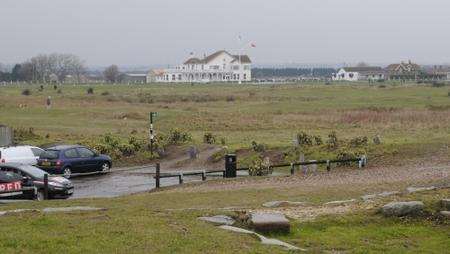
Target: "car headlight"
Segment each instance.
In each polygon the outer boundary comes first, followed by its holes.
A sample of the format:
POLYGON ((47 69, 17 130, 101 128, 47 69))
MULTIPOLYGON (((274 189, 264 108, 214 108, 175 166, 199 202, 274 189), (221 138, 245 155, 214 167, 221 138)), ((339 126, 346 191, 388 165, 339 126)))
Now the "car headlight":
POLYGON ((56 182, 49 182, 49 185, 55 187, 62 188, 65 186, 63 184, 56 182))

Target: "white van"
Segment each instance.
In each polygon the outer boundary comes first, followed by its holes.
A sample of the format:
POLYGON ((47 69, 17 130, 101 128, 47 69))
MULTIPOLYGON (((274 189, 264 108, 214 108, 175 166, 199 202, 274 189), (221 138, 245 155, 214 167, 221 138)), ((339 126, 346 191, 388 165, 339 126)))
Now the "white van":
POLYGON ((39 157, 44 150, 40 148, 32 146, 13 146, 11 147, 0 147, 0 163, 19 163, 31 165, 36 165, 39 158, 39 157))

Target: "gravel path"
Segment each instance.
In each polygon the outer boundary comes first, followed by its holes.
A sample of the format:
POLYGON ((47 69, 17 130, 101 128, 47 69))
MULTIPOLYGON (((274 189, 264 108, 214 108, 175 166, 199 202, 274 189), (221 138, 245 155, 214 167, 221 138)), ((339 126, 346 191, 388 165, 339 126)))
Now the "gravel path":
POLYGON ((321 188, 338 187, 356 185, 362 186, 391 185, 400 183, 416 185, 439 181, 450 182, 450 162, 435 165, 391 167, 369 167, 361 170, 353 168, 351 169, 335 169, 330 172, 321 172, 314 175, 305 176, 300 173, 294 176, 284 177, 250 178, 243 178, 236 180, 231 180, 207 182, 199 185, 191 185, 169 190, 175 192, 201 192, 223 190, 254 189, 277 188, 291 188, 314 189, 320 186, 321 188))

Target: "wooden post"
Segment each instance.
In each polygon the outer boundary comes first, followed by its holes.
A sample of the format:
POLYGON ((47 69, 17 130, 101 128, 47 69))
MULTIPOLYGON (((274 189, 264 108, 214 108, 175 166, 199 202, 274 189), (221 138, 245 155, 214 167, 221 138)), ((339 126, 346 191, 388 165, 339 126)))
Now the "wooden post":
POLYGON ((294 175, 295 171, 295 168, 293 167, 295 167, 293 163, 291 163, 291 164, 290 168, 291 166, 290 171, 291 175, 294 175))
POLYGON ((179 184, 183 184, 183 175, 181 172, 178 177, 179 177, 179 184))
POLYGON ((157 163, 156 166, 156 174, 155 178, 156 182, 156 188, 160 188, 160 163, 157 163))
POLYGON ((206 181, 206 173, 204 170, 202 173, 202 181, 206 181))
POLYGON ((48 199, 48 174, 44 174, 44 199, 48 199))

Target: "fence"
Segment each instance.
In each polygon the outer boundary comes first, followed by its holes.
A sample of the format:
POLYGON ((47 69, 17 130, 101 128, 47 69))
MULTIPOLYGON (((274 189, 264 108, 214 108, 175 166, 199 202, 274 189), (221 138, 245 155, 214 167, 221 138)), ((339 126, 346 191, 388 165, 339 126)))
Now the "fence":
POLYGON ((13 131, 9 127, 2 125, 0 125, 0 146, 8 146, 13 144, 13 131))
MULTIPOLYGON (((178 178, 179 184, 183 184, 184 180, 184 176, 194 176, 199 175, 202 177, 202 181, 206 181, 207 174, 214 174, 221 173, 225 179, 228 176, 228 178, 236 177, 236 171, 247 171, 251 168, 247 167, 236 168, 236 164, 231 166, 226 163, 225 170, 212 170, 192 171, 188 172, 166 173, 161 173, 161 168, 159 163, 157 163, 156 166, 155 178, 156 184, 155 183, 156 188, 160 188, 161 179, 166 178, 178 178), (235 171, 230 174, 229 171, 231 170, 235 171), (233 177, 229 177, 230 175, 233 177)), ((367 164, 367 160, 366 156, 361 156, 363 157, 356 158, 328 160, 321 160, 302 162, 298 162, 286 164, 270 165, 271 169, 277 168, 290 167, 290 174, 293 175, 295 174, 295 167, 297 166, 318 165, 325 164, 327 171, 331 171, 331 165, 335 163, 344 163, 357 162, 359 168, 364 168, 367 164)))

